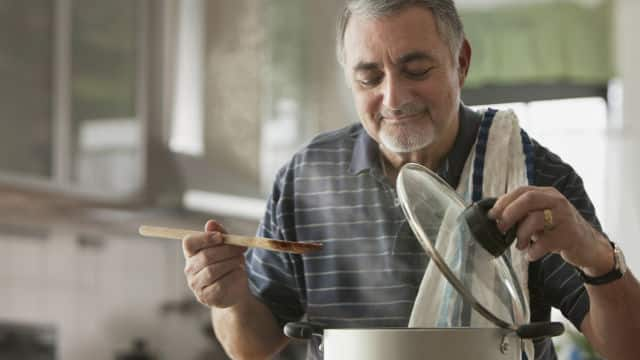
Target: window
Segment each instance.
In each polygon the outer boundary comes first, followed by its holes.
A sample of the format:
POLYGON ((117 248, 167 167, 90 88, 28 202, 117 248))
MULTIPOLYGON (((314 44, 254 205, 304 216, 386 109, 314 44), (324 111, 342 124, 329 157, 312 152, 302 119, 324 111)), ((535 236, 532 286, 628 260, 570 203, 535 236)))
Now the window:
POLYGON ((0 149, 4 155, 0 157, 0 183, 40 189, 79 193, 99 198, 109 198, 135 194, 143 186, 144 170, 144 121, 141 110, 143 84, 141 62, 144 54, 140 36, 143 32, 143 2, 124 0, 107 1, 89 0, 27 1, 11 0, 2 2, 0 9, 0 71, 1 120, 0 149))
POLYGON ((2 154, 0 158, 0 168, 2 172, 8 172, 36 178, 51 178, 53 174, 53 158, 51 152, 53 144, 52 104, 53 92, 53 38, 52 33, 54 8, 50 0, 39 1, 4 1, 0 9, 0 50, 0 93, 0 127, 0 143, 2 154))

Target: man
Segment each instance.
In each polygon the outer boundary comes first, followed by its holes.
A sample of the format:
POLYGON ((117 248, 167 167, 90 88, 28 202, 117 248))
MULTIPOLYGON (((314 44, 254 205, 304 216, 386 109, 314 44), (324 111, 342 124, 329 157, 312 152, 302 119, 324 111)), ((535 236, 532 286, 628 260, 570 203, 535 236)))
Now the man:
MULTIPOLYGON (((218 337, 231 357, 250 359, 271 357, 287 344, 281 325, 306 315, 309 321, 319 321, 330 327, 406 326, 428 260, 409 229, 397 201, 393 184, 402 164, 417 162, 437 172, 453 187, 459 186, 466 162, 480 133, 483 117, 460 103, 460 91, 470 66, 471 52, 452 0, 355 0, 348 3, 339 25, 338 54, 354 98, 361 124, 318 136, 279 171, 258 235, 292 241, 323 241, 323 252, 301 256, 251 249, 243 256, 246 249, 221 244, 222 225, 210 220, 205 226, 208 235, 186 237, 183 242, 188 283, 200 302, 212 308, 212 321, 218 337)), ((490 213, 503 231, 515 225, 519 229, 517 247, 528 259, 531 321, 549 320, 551 305, 560 309, 587 337, 600 353, 610 359, 634 359, 633 345, 640 328, 640 287, 632 274, 619 266, 620 259, 603 233, 579 177, 547 149, 533 142, 533 186, 523 186, 500 197, 490 213)), ((536 343, 536 358, 556 358, 549 340, 536 343)), ((311 355, 318 356, 317 347, 310 346, 311 355)))

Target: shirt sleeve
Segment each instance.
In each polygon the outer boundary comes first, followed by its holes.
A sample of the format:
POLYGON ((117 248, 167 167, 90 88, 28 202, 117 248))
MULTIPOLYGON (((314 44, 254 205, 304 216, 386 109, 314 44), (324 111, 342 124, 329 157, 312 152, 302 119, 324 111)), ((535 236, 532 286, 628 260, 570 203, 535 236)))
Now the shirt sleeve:
MULTIPOLYGON (((548 254, 541 259, 531 264, 530 273, 530 280, 534 283, 536 288, 531 290, 532 304, 534 299, 540 304, 547 304, 560 310, 567 319, 578 329, 589 310, 589 298, 582 279, 575 268, 563 260, 559 254, 548 254)), ((562 193, 588 222, 599 231, 603 231, 596 215, 595 209, 584 188, 583 181, 573 168, 564 162, 554 153, 534 142, 535 152, 535 185, 540 186, 552 186, 562 193)), ((540 309, 532 308, 532 320, 534 313, 540 309)))
MULTIPOLYGON (((301 260, 299 255, 253 248, 245 253, 246 268, 248 273, 250 291, 271 310, 279 325, 283 326, 286 322, 299 320, 304 315, 303 298, 300 294, 304 294, 303 274, 300 270, 301 260)), ((287 219, 293 218, 292 213, 293 209, 289 205, 294 200, 282 191, 287 188, 286 172, 283 167, 276 179, 272 193, 268 200, 265 214, 257 230, 257 236, 288 241, 295 241, 295 231, 287 231, 294 227, 287 223, 287 219)))

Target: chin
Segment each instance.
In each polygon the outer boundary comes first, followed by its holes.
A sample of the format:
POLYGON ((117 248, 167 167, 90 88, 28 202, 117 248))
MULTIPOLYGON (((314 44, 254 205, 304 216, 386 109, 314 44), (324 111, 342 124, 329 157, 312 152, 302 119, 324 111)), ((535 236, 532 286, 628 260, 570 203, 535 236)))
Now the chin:
POLYGON ((381 128, 379 134, 380 143, 386 148, 395 153, 407 153, 420 150, 430 145, 434 139, 434 134, 431 128, 420 127, 422 128, 414 129, 409 128, 398 131, 390 131, 390 129, 381 128))
POLYGON ((380 135, 380 141, 383 146, 393 152, 398 153, 406 153, 418 151, 430 145, 433 141, 433 137, 429 135, 425 136, 420 134, 411 134, 407 136, 391 136, 382 132, 380 135))

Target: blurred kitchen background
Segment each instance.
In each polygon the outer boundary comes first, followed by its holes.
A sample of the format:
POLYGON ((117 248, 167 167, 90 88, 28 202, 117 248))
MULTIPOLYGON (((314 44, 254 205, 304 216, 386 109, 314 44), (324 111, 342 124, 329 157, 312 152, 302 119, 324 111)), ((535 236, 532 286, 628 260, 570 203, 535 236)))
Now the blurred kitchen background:
MULTIPOLYGON (((277 168, 316 133, 358 121, 334 51, 334 24, 343 0, 0 0, 0 359, 226 359, 210 329, 207 310, 192 300, 184 279, 180 242, 138 237, 137 226, 144 224, 200 229, 208 218, 220 219, 233 233, 253 235, 277 168)), ((467 105, 512 106, 522 118, 524 128, 570 163, 581 173, 607 234, 625 250, 630 267, 640 275, 640 189, 640 48, 638 44, 640 0, 457 0, 474 51, 468 85, 462 96, 467 105)), ((562 359, 589 358, 579 354, 581 338, 568 334, 556 342, 562 359)), ((302 356, 295 345, 279 358, 294 359, 302 356)))

